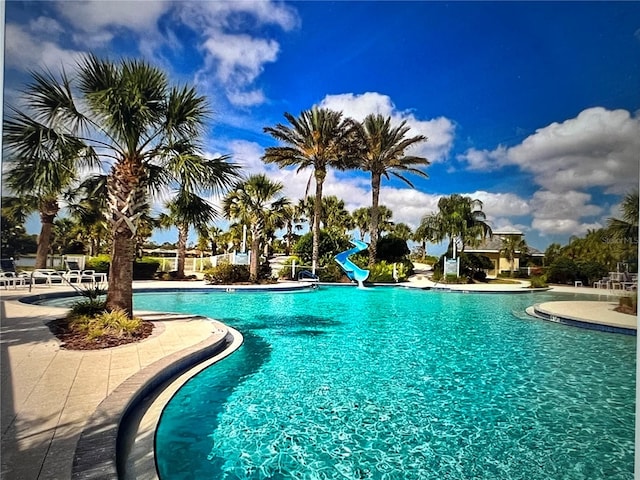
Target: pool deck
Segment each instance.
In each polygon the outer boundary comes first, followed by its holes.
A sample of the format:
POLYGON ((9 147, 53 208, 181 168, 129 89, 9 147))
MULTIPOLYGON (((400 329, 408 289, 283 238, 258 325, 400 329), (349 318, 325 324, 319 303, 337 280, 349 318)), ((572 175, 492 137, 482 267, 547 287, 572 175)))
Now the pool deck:
MULTIPOLYGON (((218 344, 229 333, 224 325, 199 317, 180 315, 154 315, 155 328, 152 336, 138 343, 97 351, 72 351, 61 349, 59 342, 51 333, 45 323, 64 315, 66 309, 26 304, 17 300, 28 295, 70 291, 69 287, 39 287, 30 293, 24 288, 0 290, 1 398, 1 477, 22 479, 117 478, 110 473, 72 474, 78 442, 92 424, 99 421, 108 406, 125 404, 136 392, 132 386, 144 384, 144 377, 209 346, 218 344)), ((547 302, 536 307, 551 314, 599 324, 636 328, 636 317, 612 311, 615 304, 605 291, 590 288, 562 286, 551 289, 558 292, 592 294, 600 297, 601 302, 547 302)), ((134 282, 134 289, 154 288, 171 289, 204 288, 204 282, 146 282, 134 282)), ((451 288, 467 292, 523 292, 523 285, 464 285, 451 288)), ((406 286, 421 288, 433 288, 435 284, 417 275, 406 286)), ((101 451, 95 451, 93 455, 99 458, 101 451)))

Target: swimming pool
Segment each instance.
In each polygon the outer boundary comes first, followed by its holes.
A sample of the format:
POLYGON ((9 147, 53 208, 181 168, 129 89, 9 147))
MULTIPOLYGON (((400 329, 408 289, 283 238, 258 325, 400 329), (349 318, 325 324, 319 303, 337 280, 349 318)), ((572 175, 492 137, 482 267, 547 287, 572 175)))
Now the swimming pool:
POLYGON ((242 331, 246 343, 231 356, 191 379, 166 406, 156 436, 157 466, 162 479, 459 479, 633 479, 635 384, 635 337, 583 330, 519 316, 531 303, 574 298, 545 292, 532 295, 468 294, 387 288, 365 289, 324 287, 312 293, 160 294, 135 294, 135 308, 196 313, 216 318, 242 331))

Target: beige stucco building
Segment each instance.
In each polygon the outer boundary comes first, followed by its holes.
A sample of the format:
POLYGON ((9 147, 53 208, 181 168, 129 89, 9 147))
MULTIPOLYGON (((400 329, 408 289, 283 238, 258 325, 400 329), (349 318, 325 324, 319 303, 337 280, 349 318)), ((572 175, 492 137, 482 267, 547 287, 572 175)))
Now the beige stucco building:
MULTIPOLYGON (((500 272, 511 272, 511 263, 502 252, 503 240, 507 237, 514 236, 520 239, 524 238, 523 232, 510 228, 504 228, 506 229, 494 230, 491 238, 485 239, 479 246, 465 246, 464 252, 470 254, 483 255, 490 259, 493 264, 493 268, 486 271, 488 277, 497 277, 500 272)), ((520 270, 521 252, 517 251, 513 263, 513 271, 516 272, 520 270)), ((532 247, 528 247, 527 255, 535 257, 544 257, 542 253, 532 247)))

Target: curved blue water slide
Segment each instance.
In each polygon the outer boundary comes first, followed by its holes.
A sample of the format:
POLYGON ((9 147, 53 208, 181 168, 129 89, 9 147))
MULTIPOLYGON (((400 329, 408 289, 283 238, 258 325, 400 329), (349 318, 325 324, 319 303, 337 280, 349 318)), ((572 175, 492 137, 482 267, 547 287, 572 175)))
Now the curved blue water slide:
POLYGON ((358 282, 363 282, 369 277, 369 270, 361 269, 347 258, 351 255, 367 249, 368 245, 364 242, 357 240, 352 240, 350 241, 354 246, 354 248, 341 252, 334 257, 335 260, 344 271, 349 278, 358 282))

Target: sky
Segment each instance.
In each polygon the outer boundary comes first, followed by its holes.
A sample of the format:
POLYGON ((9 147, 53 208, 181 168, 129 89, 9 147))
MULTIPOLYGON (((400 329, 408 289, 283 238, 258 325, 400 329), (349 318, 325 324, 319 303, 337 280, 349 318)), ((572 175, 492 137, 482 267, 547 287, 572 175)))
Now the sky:
MULTIPOLYGON (((340 111, 357 120, 376 112, 412 127, 408 135, 424 134, 428 140, 408 153, 428 157, 427 178, 409 177, 416 189, 396 180, 383 180, 381 202, 393 211, 393 221, 416 227, 423 216, 436 211, 439 198, 456 192, 480 200, 492 229, 522 230, 529 245, 543 251, 554 241, 565 245, 570 238, 607 225, 607 218, 620 216, 619 205, 623 195, 638 187, 640 155, 640 2, 397 2, 161 1, 55 1, 21 2, 10 0, 5 3, 4 103, 16 106, 30 70, 73 71, 76 61, 89 52, 109 59, 140 58, 165 70, 173 83, 195 85, 214 111, 205 140, 208 155, 230 154, 246 175, 262 172, 283 183, 289 199, 303 198, 310 172, 279 169, 260 161, 266 147, 278 145, 263 129, 285 121, 285 111, 296 116, 315 105, 340 111)), ((371 204, 370 177, 364 172, 328 172, 323 194, 341 197, 350 211, 371 204)), ((157 232, 151 240, 175 242, 176 232, 157 232)), ((27 226, 34 234, 40 228, 35 220, 27 226)))

